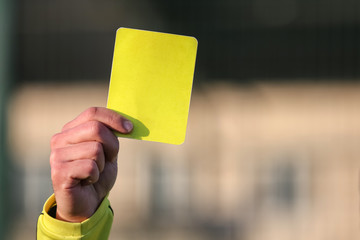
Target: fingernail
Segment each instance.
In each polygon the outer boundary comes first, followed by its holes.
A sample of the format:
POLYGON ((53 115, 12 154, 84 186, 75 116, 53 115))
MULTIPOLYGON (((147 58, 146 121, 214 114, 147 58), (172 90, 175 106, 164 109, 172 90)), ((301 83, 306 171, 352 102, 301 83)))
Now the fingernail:
POLYGON ((123 122, 123 126, 126 131, 129 132, 133 129, 133 125, 131 121, 127 120, 124 120, 123 122))

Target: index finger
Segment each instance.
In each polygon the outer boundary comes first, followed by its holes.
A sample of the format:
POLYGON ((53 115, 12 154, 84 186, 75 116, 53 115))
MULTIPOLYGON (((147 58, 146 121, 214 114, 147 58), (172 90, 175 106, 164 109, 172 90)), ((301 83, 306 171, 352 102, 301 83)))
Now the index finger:
POLYGON ((79 115, 73 120, 68 123, 63 127, 62 131, 72 128, 88 121, 98 121, 110 128, 121 133, 126 134, 131 132, 133 128, 133 124, 129 120, 112 110, 102 107, 90 107, 79 115))

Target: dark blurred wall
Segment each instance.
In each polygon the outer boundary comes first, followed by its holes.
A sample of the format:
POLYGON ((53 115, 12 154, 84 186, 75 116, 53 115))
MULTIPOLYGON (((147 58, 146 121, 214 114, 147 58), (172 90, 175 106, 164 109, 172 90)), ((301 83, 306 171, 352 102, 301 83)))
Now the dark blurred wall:
POLYGON ((122 26, 150 28, 158 29, 162 22, 157 19, 159 14, 153 11, 151 3, 144 0, 133 2, 129 0, 121 1, 116 0, 102 1, 88 1, 82 0, 74 1, 20 0, 19 11, 18 50, 19 60, 17 65, 19 70, 19 81, 47 81, 58 80, 63 81, 100 80, 109 80, 116 29, 122 26))
POLYGON ((208 78, 222 79, 226 78, 242 80, 261 78, 269 81, 283 79, 287 81, 300 78, 331 80, 348 79, 354 79, 359 77, 360 69, 359 63, 360 46, 359 23, 360 9, 359 2, 355 0, 231 0, 217 1, 213 0, 177 1, 155 0, 156 4, 161 8, 169 27, 167 30, 190 33, 196 35, 199 39, 199 56, 198 61, 208 78))
POLYGON ((14 3, 10 0, 0 0, 0 236, 5 237, 7 233, 7 228, 11 219, 14 214, 10 212, 13 206, 9 206, 12 191, 16 191, 17 186, 14 184, 10 185, 8 179, 10 169, 8 150, 6 138, 7 130, 7 119, 6 115, 7 109, 7 105, 11 90, 11 86, 13 82, 13 58, 14 24, 14 3))
POLYGON ((228 0, 219 1, 209 0, 184 1, 146 0, 137 1, 123 0, 96 1, 20 0, 18 37, 19 41, 18 55, 19 59, 18 65, 19 81, 32 81, 109 79, 111 66, 115 30, 122 26, 190 35, 197 37, 199 41, 199 47, 197 65, 197 74, 202 81, 212 79, 232 79, 238 81, 250 81, 260 78, 267 81, 310 79, 317 81, 353 80, 359 78, 360 71, 359 60, 360 49, 359 20, 360 3, 355 0, 228 0))

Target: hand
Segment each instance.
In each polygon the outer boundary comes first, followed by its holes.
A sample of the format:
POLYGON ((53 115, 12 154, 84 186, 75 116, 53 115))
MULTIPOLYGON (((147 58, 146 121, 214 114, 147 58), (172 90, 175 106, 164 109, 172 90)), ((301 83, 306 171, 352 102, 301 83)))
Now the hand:
POLYGON ((64 126, 61 132, 53 136, 51 142, 51 153, 50 157, 51 175, 55 197, 57 204, 56 218, 64 221, 73 222, 80 222, 88 218, 93 215, 104 198, 109 193, 115 182, 117 174, 117 156, 119 148, 119 143, 117 138, 112 131, 113 130, 126 134, 131 132, 133 127, 131 122, 115 112, 106 108, 92 107, 83 112, 76 118, 64 126))

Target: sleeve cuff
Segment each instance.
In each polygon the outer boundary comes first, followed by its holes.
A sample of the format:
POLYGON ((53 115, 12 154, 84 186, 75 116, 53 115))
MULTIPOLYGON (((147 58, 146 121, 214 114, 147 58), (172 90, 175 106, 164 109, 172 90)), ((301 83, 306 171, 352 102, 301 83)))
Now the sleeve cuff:
POLYGON ((110 203, 106 196, 95 213, 91 217, 80 223, 72 223, 59 220, 51 217, 48 213, 51 208, 56 205, 55 196, 51 195, 44 205, 43 210, 38 220, 37 235, 39 240, 42 239, 63 239, 66 237, 70 237, 70 239, 107 239, 110 231, 113 219, 113 213, 111 208, 110 203))

